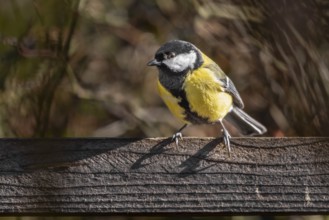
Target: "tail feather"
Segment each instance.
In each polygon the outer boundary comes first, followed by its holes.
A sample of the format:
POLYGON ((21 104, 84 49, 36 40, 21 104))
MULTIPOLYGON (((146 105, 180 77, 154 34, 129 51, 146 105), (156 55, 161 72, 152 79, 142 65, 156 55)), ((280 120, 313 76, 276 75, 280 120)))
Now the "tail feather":
POLYGON ((234 107, 230 113, 224 118, 226 120, 237 128, 241 134, 251 136, 264 134, 267 130, 265 127, 241 109, 236 107, 234 107))

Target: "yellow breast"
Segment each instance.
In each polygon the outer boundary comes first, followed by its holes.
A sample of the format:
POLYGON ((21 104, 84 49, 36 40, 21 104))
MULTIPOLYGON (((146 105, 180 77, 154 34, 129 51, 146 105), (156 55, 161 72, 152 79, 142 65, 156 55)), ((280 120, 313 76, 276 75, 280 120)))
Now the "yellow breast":
POLYGON ((184 123, 190 123, 184 119, 185 117, 184 112, 186 111, 178 104, 180 101, 180 99, 178 99, 172 95, 171 94, 167 89, 163 87, 159 81, 158 82, 158 89, 160 97, 162 98, 166 105, 173 115, 179 119, 184 123))
POLYGON ((193 71, 193 74, 188 74, 185 80, 184 84, 184 88, 188 102, 190 106, 191 111, 204 118, 207 118, 209 122, 215 122, 224 118, 231 109, 233 100, 230 94, 224 92, 215 76, 209 69, 205 68, 200 68, 197 70, 193 71))

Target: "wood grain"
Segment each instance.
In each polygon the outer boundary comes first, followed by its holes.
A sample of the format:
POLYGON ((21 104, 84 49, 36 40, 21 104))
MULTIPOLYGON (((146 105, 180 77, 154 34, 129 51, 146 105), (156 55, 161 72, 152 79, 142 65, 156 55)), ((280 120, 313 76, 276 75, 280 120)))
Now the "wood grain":
POLYGON ((3 215, 18 214, 183 214, 227 214, 231 215, 244 214, 252 214, 329 213, 329 138, 232 138, 232 156, 228 156, 226 149, 222 146, 221 139, 197 138, 186 138, 177 146, 169 140, 160 138, 156 139, 0 139, 0 211, 3 215))

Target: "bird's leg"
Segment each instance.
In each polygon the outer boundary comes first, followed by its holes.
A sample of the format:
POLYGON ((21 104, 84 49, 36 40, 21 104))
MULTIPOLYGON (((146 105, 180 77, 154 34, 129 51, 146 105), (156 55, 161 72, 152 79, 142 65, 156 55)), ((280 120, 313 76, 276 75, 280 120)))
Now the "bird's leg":
POLYGON ((228 151, 229 155, 231 155, 230 139, 231 137, 229 133, 225 127, 222 121, 220 119, 220 123, 222 127, 222 130, 224 143, 228 151))
POLYGON ((182 135, 181 131, 187 127, 187 124, 185 124, 172 136, 172 140, 175 141, 175 142, 178 147, 179 138, 182 139, 182 135))

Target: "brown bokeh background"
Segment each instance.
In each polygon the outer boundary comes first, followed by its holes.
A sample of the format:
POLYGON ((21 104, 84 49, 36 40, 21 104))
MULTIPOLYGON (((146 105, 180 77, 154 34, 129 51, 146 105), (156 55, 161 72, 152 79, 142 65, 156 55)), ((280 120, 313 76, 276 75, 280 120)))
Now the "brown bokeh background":
MULTIPOLYGON (((236 85, 246 105, 245 110, 268 128, 267 136, 329 136, 329 74, 328 70, 329 46, 329 2, 324 0, 301 0, 297 1, 275 0, 222 0, 218 1, 184 0, 80 0, 1 0, 0 13, 0 137, 147 137, 170 136, 182 125, 168 112, 156 91, 157 70, 146 66, 160 45, 171 39, 180 39, 192 42, 219 64, 236 85)), ((220 128, 210 125, 188 127, 184 134, 192 136, 220 136, 220 128)), ((146 219, 142 217, 41 217, 0 217, 0 219, 129 219, 146 219)), ((285 217, 221 217, 221 219, 308 219, 329 219, 323 216, 285 217)), ((178 217, 175 219, 198 219, 202 217, 178 217)), ((167 219, 170 217, 154 217, 149 219, 167 219)), ((201 219, 218 219, 216 216, 201 219)), ((232 127, 232 134, 237 135, 232 127)))
MULTIPOLYGON (((171 39, 180 39, 192 42, 219 64, 236 85, 246 105, 245 110, 262 123, 270 130, 265 136, 329 136, 329 85, 328 60, 329 54, 328 35, 329 19, 327 11, 329 7, 328 2, 319 0, 283 1, 226 0, 216 1, 131 0, 55 1, 29 0, 11 1, 1 1, 0 20, 0 137, 148 137, 169 136, 181 126, 168 111, 159 97, 156 90, 157 69, 145 66, 160 45, 171 39)), ((220 130, 216 125, 190 126, 184 133, 188 136, 220 136, 220 130)), ((230 130, 236 135, 234 128, 230 130)))

